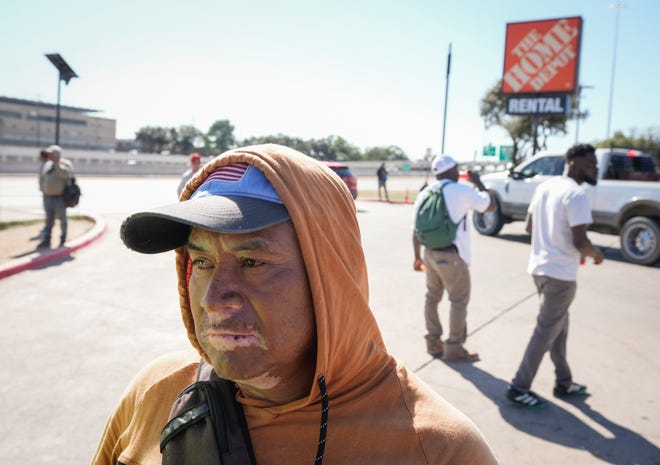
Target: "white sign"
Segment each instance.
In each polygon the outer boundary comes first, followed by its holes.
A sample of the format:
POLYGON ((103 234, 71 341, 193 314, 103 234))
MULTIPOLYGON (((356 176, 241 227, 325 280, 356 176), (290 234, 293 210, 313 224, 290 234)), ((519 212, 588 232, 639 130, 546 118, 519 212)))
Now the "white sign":
POLYGON ((564 114, 568 113, 570 106, 570 97, 567 95, 544 97, 525 97, 511 96, 507 98, 507 113, 515 115, 554 114, 564 114))

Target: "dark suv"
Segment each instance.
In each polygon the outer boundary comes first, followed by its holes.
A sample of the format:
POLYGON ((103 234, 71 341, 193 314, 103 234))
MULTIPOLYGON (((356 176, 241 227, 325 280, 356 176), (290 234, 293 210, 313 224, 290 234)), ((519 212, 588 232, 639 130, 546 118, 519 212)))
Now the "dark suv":
POLYGON ((355 200, 358 194, 357 191, 357 177, 355 176, 347 165, 332 161, 326 161, 325 164, 331 169, 344 181, 352 195, 355 200))

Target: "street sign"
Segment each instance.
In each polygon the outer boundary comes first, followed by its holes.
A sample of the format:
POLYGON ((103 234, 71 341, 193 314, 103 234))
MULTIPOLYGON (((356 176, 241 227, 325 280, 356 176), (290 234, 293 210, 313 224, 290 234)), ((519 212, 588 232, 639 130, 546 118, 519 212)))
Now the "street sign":
POLYGON ((490 156, 496 156, 496 147, 491 144, 488 145, 483 147, 483 156, 487 157, 490 156))
POLYGON ((500 146, 499 155, 499 160, 502 161, 510 161, 512 160, 513 152, 513 145, 502 145, 500 146))
POLYGON ((511 23, 507 23, 502 89, 502 94, 529 94, 562 92, 573 93, 577 85, 578 68, 582 25, 582 17, 572 17, 511 23))
POLYGON ((508 96, 506 113, 516 115, 536 115, 559 114, 567 114, 570 108, 570 97, 567 93, 563 95, 543 96, 508 96))

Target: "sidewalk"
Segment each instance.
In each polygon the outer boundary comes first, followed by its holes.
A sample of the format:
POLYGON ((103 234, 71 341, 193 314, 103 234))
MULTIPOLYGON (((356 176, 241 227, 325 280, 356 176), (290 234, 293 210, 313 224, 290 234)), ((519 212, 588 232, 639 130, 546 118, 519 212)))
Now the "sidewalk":
POLYGON ((36 248, 41 239, 40 233, 44 225, 43 221, 30 222, 24 218, 29 217, 29 212, 19 212, 15 217, 20 219, 12 220, 8 223, 16 221, 16 225, 10 225, 4 229, 0 229, 0 279, 7 277, 27 269, 43 265, 68 255, 89 244, 101 236, 106 228, 105 221, 98 217, 91 215, 81 215, 69 216, 68 223, 67 242, 61 247, 56 247, 60 236, 60 226, 57 220, 52 232, 54 248, 36 248))

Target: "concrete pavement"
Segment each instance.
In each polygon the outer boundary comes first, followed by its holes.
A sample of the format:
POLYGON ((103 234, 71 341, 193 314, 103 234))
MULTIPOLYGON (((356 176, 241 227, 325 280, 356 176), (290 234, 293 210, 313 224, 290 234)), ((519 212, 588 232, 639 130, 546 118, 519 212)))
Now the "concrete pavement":
POLYGON ((90 230, 78 237, 69 238, 64 246, 50 249, 41 249, 4 263, 0 263, 0 280, 25 270, 44 266, 50 263, 61 259, 90 244, 101 236, 105 232, 106 228, 105 220, 101 217, 89 214, 83 216, 95 225, 90 230))
MULTIPOLYGON (((552 398, 553 375, 550 361, 545 359, 532 388, 552 403, 543 411, 521 410, 504 399, 504 389, 515 370, 534 325, 538 302, 530 277, 524 272, 529 247, 520 223, 506 226, 500 238, 473 237, 472 294, 468 317, 470 335, 467 346, 481 354, 482 360, 472 365, 449 364, 425 354, 423 321, 424 275, 413 271, 410 233, 411 206, 358 201, 360 225, 369 268, 371 304, 389 350, 440 394, 467 414, 481 429, 503 464, 660 464, 660 428, 658 399, 660 372, 656 354, 660 348, 659 267, 641 267, 623 262, 614 236, 591 234, 594 241, 606 250, 606 262, 598 267, 588 264, 580 270, 577 299, 572 307, 569 358, 576 380, 589 386, 591 397, 571 403, 552 398)), ((117 229, 127 212, 164 203, 163 197, 176 186, 175 179, 133 180, 122 185, 109 203, 105 180, 79 180, 88 184, 85 209, 93 209, 107 223, 107 232, 91 245, 47 265, 0 280, 0 293, 4 315, 1 331, 0 398, 0 463, 14 465, 30 462, 44 464, 89 462, 108 415, 130 378, 148 361, 169 350, 186 350, 189 346, 180 322, 172 253, 148 256, 130 252, 120 242, 117 229)), ((447 303, 442 301, 441 320, 447 325, 447 303)))

